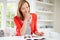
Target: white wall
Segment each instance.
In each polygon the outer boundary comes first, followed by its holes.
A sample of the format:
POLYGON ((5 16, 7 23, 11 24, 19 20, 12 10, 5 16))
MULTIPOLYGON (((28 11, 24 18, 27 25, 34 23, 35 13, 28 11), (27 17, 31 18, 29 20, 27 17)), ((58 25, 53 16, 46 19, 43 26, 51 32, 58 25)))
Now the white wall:
POLYGON ((54 29, 54 31, 59 32, 60 32, 60 0, 56 0, 55 3, 55 16, 54 14, 55 18, 54 16, 55 20, 54 29))
POLYGON ((26 0, 29 2, 30 6, 30 11, 31 13, 35 13, 35 2, 34 4, 35 0, 26 0))

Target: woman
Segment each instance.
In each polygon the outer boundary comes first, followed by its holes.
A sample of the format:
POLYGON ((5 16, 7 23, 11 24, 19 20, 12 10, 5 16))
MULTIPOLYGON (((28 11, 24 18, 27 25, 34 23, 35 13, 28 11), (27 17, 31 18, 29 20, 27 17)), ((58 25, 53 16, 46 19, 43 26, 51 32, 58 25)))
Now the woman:
POLYGON ((25 0, 20 0, 18 6, 17 16, 14 17, 14 22, 16 26, 16 36, 28 35, 27 34, 29 35, 34 33, 35 34, 41 36, 43 36, 43 32, 40 32, 40 34, 37 30, 36 24, 37 22, 37 15, 33 13, 30 13, 30 7, 29 3, 25 0))

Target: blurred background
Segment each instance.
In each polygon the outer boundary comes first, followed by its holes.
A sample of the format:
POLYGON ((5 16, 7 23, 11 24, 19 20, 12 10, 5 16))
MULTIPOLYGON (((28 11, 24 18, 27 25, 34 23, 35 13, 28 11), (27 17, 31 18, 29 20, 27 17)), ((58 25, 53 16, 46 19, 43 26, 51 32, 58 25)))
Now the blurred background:
MULTIPOLYGON (((36 13, 38 17, 37 24, 37 28, 39 32, 42 31, 46 32, 49 31, 47 32, 52 31, 54 32, 52 33, 56 33, 56 32, 60 34, 60 0, 27 0, 30 4, 30 8, 31 12, 30 10, 31 13, 36 13)), ((1 30, 0 34, 1 34, 2 30, 1 32, 2 29, 4 32, 3 32, 5 36, 10 36, 10 35, 14 36, 15 34, 15 30, 16 28, 13 21, 14 16, 17 14, 17 8, 19 0, 0 0, 0 32, 1 30)), ((2 33, 2 35, 3 35, 3 34, 2 33)))

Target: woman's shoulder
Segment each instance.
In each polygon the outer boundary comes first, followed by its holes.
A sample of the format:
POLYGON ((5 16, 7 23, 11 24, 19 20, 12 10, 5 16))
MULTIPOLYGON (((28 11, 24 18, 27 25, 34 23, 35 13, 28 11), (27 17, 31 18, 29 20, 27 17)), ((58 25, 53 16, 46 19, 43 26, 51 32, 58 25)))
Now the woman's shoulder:
POLYGON ((30 13, 33 15, 38 15, 35 13, 30 13))
POLYGON ((17 16, 14 16, 14 18, 17 18, 17 16))
POLYGON ((21 20, 18 16, 14 16, 14 20, 21 20))
POLYGON ((35 13, 31 13, 32 15, 33 20, 37 20, 37 14, 35 13))
POLYGON ((35 13, 31 13, 33 17, 35 17, 36 19, 37 15, 36 13, 35 13))
POLYGON ((21 19, 17 16, 14 16, 14 19, 21 19))
POLYGON ((16 22, 22 23, 21 19, 17 16, 14 16, 14 20, 15 22, 18 21, 16 22))
POLYGON ((14 16, 14 20, 19 18, 18 17, 18 16, 14 16))

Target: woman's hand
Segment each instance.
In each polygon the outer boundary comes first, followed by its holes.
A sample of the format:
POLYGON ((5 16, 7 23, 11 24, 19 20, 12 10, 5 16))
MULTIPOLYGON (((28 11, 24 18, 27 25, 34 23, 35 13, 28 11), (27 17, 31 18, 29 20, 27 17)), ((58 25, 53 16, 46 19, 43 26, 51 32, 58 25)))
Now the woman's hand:
POLYGON ((28 21, 30 17, 30 13, 26 13, 25 18, 24 20, 28 21))
POLYGON ((24 19, 25 17, 21 30, 20 28, 20 33, 21 35, 25 35, 27 28, 27 21, 28 21, 30 16, 29 13, 23 16, 25 16, 24 19))
POLYGON ((42 36, 44 36, 44 34, 45 33, 41 32, 37 35, 42 36))
POLYGON ((42 32, 37 32, 36 30, 35 34, 39 36, 44 36, 44 33, 42 32))

